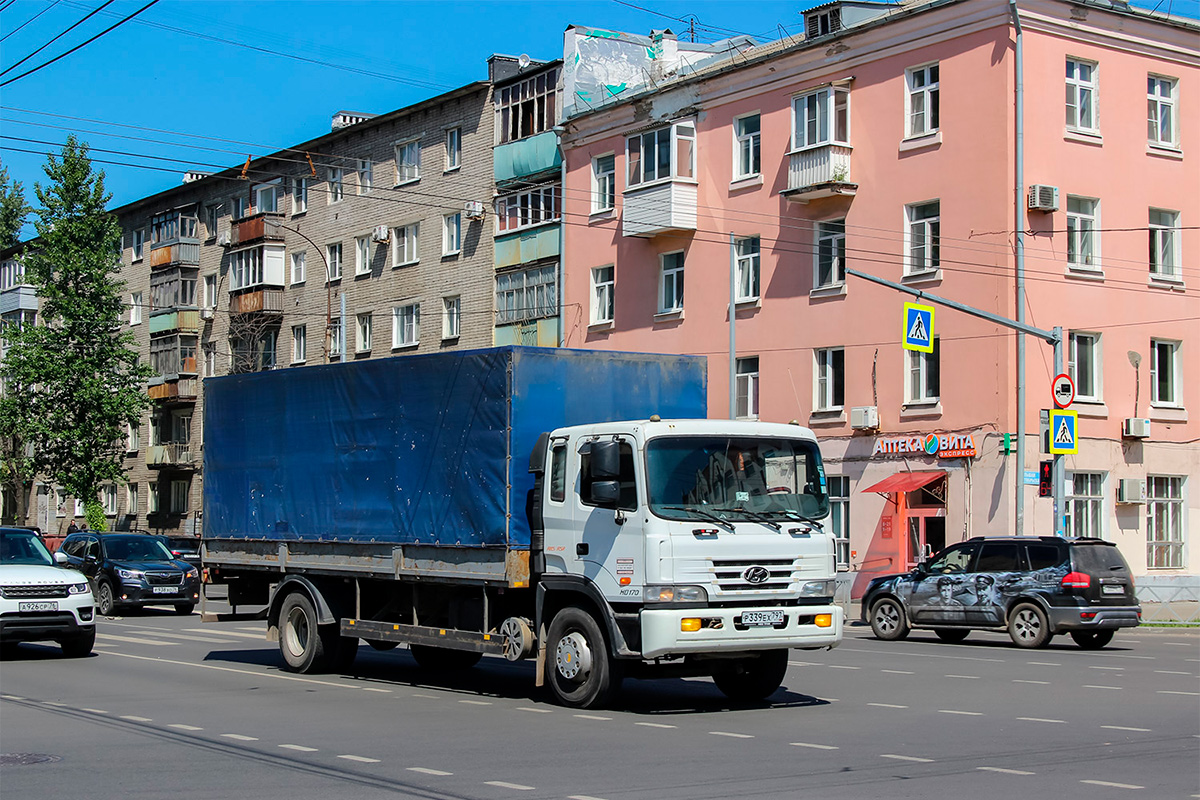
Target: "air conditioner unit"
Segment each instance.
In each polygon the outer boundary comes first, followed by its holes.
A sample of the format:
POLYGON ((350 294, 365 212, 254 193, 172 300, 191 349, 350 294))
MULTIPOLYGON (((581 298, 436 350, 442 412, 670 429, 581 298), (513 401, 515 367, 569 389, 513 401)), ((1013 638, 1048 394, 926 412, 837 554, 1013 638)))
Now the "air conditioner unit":
POLYGON ((1050 212, 1059 210, 1059 192, 1058 187, 1038 184, 1034 184, 1029 187, 1028 202, 1028 209, 1033 211, 1050 212))
POLYGON ((1146 418, 1125 418, 1122 424, 1122 436, 1126 438, 1148 438, 1150 435, 1150 420, 1146 418))
POLYGON ((863 407, 852 407, 850 420, 852 429, 871 430, 879 428, 879 421, 878 410, 876 406, 865 406, 863 407))
POLYGON ((372 241, 379 243, 388 241, 389 237, 389 231, 388 227, 384 225, 374 227, 372 234, 372 241))
POLYGON ((1118 487, 1117 503, 1124 504, 1144 504, 1146 501, 1146 481, 1141 479, 1120 479, 1118 487))
POLYGON ((217 237, 217 246, 228 247, 231 243, 231 233, 227 231, 220 233, 217 237))
POLYGON ((209 320, 213 319, 214 315, 214 309, 206 307, 207 308, 201 308, 199 312, 200 318, 205 320, 209 320))
POLYGON ((482 219, 484 215, 484 206, 482 202, 478 201, 467 201, 464 205, 464 214, 470 219, 482 219))

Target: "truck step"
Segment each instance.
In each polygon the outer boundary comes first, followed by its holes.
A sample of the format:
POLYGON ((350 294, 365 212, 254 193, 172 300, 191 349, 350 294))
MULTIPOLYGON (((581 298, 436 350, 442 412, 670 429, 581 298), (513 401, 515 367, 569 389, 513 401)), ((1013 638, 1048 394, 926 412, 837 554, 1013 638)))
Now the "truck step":
POLYGON ((340 629, 341 635, 371 640, 390 641, 497 655, 504 655, 504 639, 501 635, 452 629, 350 619, 341 619, 340 629))

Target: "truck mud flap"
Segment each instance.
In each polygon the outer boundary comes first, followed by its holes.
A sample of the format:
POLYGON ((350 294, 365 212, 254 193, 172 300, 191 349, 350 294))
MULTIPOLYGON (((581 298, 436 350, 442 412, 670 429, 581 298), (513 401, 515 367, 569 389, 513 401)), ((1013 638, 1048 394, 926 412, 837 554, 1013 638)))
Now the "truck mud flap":
POLYGON ((341 619, 340 630, 342 636, 373 640, 415 644, 496 655, 504 655, 504 638, 500 635, 451 629, 349 619, 341 619))

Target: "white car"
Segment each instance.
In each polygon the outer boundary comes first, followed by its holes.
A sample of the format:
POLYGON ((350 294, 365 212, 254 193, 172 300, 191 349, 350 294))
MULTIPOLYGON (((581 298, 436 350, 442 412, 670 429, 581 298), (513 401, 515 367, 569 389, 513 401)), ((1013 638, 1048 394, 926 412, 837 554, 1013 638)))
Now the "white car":
POLYGON ((87 578, 79 572, 57 565, 65 563, 65 557, 52 557, 37 534, 26 529, 0 528, 0 642, 7 648, 21 641, 57 641, 67 657, 84 657, 92 651, 96 633, 93 595, 87 578))

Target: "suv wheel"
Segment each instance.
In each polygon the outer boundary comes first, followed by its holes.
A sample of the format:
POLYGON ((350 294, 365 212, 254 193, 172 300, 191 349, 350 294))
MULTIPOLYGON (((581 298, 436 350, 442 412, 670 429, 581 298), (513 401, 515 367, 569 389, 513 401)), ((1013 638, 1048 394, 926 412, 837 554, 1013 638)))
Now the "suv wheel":
POLYGON ((888 641, 904 639, 909 634, 909 626, 905 618, 904 612, 899 602, 891 598, 883 598, 873 605, 870 616, 870 622, 873 633, 879 639, 888 641))
POLYGON ((1040 648, 1046 646, 1049 642, 1051 634, 1045 613, 1037 606, 1030 603, 1022 603, 1015 607, 1009 616, 1008 631, 1014 643, 1020 647, 1031 648, 1040 648))
POLYGON ((115 610, 115 600, 112 586, 107 580, 103 580, 98 583, 96 594, 96 600, 97 612, 103 616, 111 616, 115 610))
POLYGON ((1108 644, 1113 638, 1114 634, 1114 630, 1095 630, 1093 631, 1073 631, 1070 633, 1071 637, 1080 648, 1089 650, 1102 648, 1108 644))

